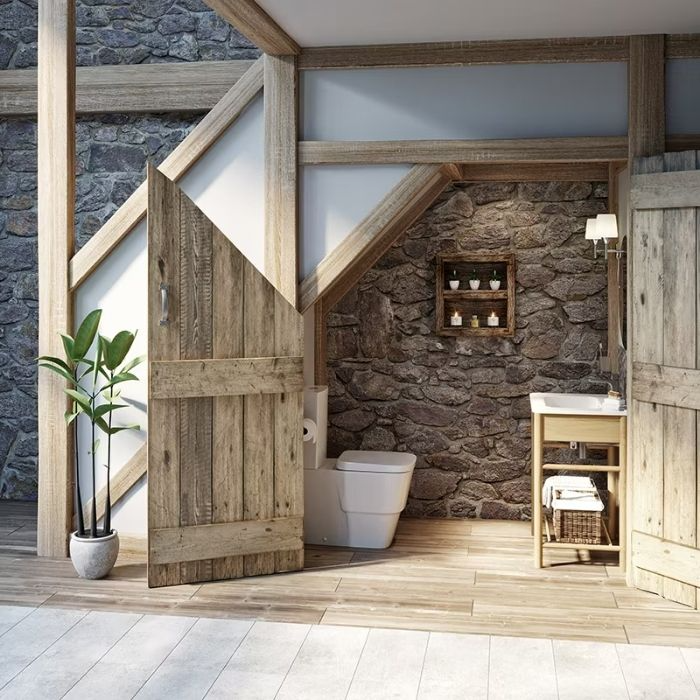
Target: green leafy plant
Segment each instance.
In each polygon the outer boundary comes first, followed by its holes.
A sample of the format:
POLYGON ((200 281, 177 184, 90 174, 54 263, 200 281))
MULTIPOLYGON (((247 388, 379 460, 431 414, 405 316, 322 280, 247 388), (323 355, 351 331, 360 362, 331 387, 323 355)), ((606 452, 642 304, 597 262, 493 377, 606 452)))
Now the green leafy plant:
POLYGON ((494 269, 491 276, 491 280, 494 281, 499 281, 502 279, 501 278, 496 269, 494 269))
POLYGON ((458 281, 459 277, 458 273, 456 269, 453 269, 450 274, 449 276, 449 280, 454 281, 458 281))
POLYGON ((113 418, 116 411, 126 408, 129 404, 119 403, 121 384, 139 379, 132 371, 145 358, 137 357, 127 361, 127 357, 135 338, 135 333, 121 331, 110 339, 98 333, 102 312, 99 308, 89 313, 81 323, 75 336, 62 335, 65 358, 43 356, 38 359, 39 366, 55 373, 67 381, 68 387, 63 390, 71 400, 71 407, 65 414, 66 423, 73 426, 75 445, 75 461, 77 530, 78 536, 103 537, 111 534, 111 502, 110 485, 112 437, 120 432, 139 429, 139 425, 115 425, 113 418), (80 477, 80 457, 78 448, 78 420, 81 415, 89 421, 91 433, 91 516, 89 530, 85 528, 80 477), (105 464, 107 480, 107 493, 103 529, 97 531, 96 486, 97 453, 100 443, 97 434, 99 430, 107 436, 107 460, 105 464), (94 345, 94 355, 89 354, 94 345))
POLYGON ((470 278, 471 281, 477 281, 479 280, 479 276, 475 268, 474 268, 471 273, 470 278))

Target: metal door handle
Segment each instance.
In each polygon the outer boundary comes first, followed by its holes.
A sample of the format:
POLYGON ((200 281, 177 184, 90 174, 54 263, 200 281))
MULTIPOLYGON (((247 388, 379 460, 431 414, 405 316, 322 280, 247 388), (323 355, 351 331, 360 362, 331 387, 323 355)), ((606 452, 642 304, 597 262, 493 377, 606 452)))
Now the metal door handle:
POLYGON ((161 318, 158 325, 162 326, 169 324, 169 286, 161 282, 159 289, 161 294, 161 318))

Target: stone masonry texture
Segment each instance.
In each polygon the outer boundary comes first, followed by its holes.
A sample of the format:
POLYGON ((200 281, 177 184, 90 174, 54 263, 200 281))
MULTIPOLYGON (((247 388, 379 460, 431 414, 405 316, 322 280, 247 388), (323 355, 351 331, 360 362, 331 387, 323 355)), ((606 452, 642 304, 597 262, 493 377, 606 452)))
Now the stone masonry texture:
MULTIPOLYGON (((36 399, 37 312, 36 225, 36 122, 28 119, 0 119, 0 498, 35 500, 37 489, 37 434, 36 399)), ((79 0, 77 4, 77 60, 79 65, 246 59, 259 57, 259 51, 199 0, 79 0)), ((159 164, 198 122, 202 115, 101 115, 77 120, 76 248, 88 240, 144 179, 147 160, 159 164)), ((37 0, 0 0, 0 69, 35 67, 37 58, 37 0)))
MULTIPOLYGON (((409 516, 526 519, 530 514, 530 414, 528 394, 536 391, 606 392, 606 384, 593 368, 598 343, 606 343, 607 301, 605 260, 593 260, 591 244, 583 238, 586 218, 607 211, 607 183, 532 182, 524 183, 454 184, 440 198, 393 246, 330 313, 328 321, 329 455, 336 456, 344 449, 411 451, 418 456, 406 512, 409 516), (441 253, 516 253, 516 332, 513 338, 446 337, 435 334, 435 255, 441 253)), ((559 454, 555 461, 571 461, 571 455, 559 454)))

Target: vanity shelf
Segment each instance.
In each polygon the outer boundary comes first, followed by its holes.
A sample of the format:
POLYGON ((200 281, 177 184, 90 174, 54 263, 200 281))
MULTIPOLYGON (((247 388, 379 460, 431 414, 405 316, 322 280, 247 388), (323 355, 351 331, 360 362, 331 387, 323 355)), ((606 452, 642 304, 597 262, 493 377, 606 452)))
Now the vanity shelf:
POLYGON ((480 255, 464 254, 439 254, 437 258, 436 285, 436 334, 447 336, 513 336, 515 329, 515 254, 484 254, 480 255), (494 269, 500 280, 500 289, 494 290, 489 288, 494 269), (469 281, 475 271, 481 285, 477 291, 470 288, 469 281), (488 317, 498 317, 498 326, 488 326, 488 317), (475 328, 470 325, 473 314, 478 317, 479 327, 475 328), (450 281, 456 279, 459 283, 459 289, 450 289, 450 281), (461 318, 461 325, 453 325, 452 317, 461 318))

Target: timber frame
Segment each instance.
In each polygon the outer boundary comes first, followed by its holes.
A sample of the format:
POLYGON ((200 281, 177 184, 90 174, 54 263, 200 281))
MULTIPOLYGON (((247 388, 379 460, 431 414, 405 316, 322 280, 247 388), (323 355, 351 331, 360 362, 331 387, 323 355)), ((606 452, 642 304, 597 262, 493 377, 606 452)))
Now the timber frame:
MULTIPOLYGON (((412 222, 417 219, 452 181, 529 180, 546 178, 615 180, 618 171, 632 158, 654 151, 700 148, 700 135, 666 136, 663 121, 663 72, 665 59, 700 57, 700 35, 684 35, 363 46, 303 49, 252 0, 204 0, 267 54, 257 61, 228 61, 192 64, 86 67, 75 70, 75 0, 40 2, 40 25, 54 29, 40 34, 39 70, 0 71, 0 116, 39 114, 39 205, 40 353, 57 354, 56 333, 72 330, 72 294, 146 215, 147 189, 143 183, 77 254, 73 253, 75 114, 111 111, 211 111, 158 168, 173 181, 180 179, 265 88, 266 274, 288 300, 315 315, 316 381, 324 381, 326 314, 412 222), (300 70, 595 61, 629 62, 630 117, 627 136, 473 141, 438 141, 338 143, 298 141, 298 76, 300 70), (408 163, 414 167, 365 220, 297 286, 298 216, 298 166, 313 163, 408 163)), ((38 553, 42 556, 65 557, 72 514, 72 443, 63 423, 64 403, 60 381, 41 375, 39 385, 39 494, 38 553)), ((146 474, 146 461, 143 447, 113 479, 112 496, 116 501, 146 474)), ((104 505, 104 493, 97 496, 98 509, 104 505)), ((610 319, 619 305, 611 301, 610 319)))

